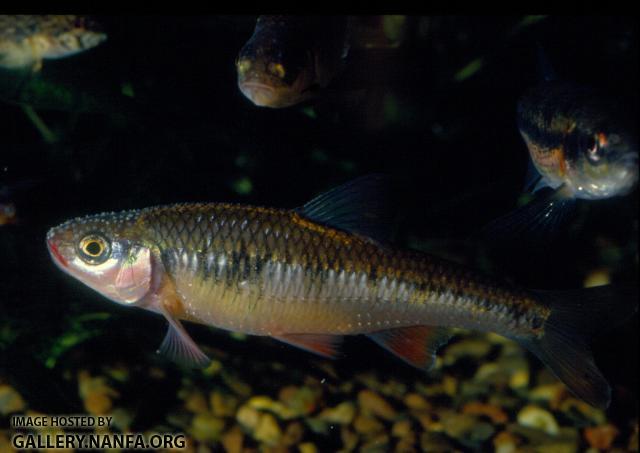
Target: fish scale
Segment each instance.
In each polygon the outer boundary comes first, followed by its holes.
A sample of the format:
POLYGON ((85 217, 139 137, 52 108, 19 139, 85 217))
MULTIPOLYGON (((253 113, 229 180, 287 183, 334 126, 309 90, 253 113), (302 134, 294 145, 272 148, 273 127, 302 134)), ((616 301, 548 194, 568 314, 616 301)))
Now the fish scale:
MULTIPOLYGON (((475 328, 490 326, 498 332, 515 334, 507 329, 514 327, 527 329, 527 315, 534 303, 518 292, 511 293, 508 287, 497 290, 494 282, 457 269, 426 255, 382 249, 372 241, 302 219, 294 212, 225 204, 196 204, 152 209, 141 213, 138 225, 145 232, 143 239, 161 249, 165 268, 183 295, 191 318, 204 322, 215 321, 199 314, 211 303, 210 293, 222 299, 214 302, 227 307, 232 299, 237 304, 254 305, 260 303, 299 302, 300 310, 290 310, 282 322, 294 330, 311 328, 305 320, 309 306, 338 301, 347 306, 340 311, 341 315, 354 316, 362 312, 362 304, 366 302, 373 321, 369 324, 348 323, 353 333, 364 333, 383 326, 387 316, 395 326, 415 325, 417 321, 441 324, 451 318, 447 313, 457 305, 474 308, 462 327, 475 328), (509 308, 510 319, 494 315, 502 305, 509 308), (504 326, 495 325, 497 320, 506 321, 504 326)), ((314 326, 316 333, 331 331, 340 322, 325 317, 325 324, 314 326)), ((237 325, 237 321, 226 319, 218 310, 216 322, 237 325)), ((250 322, 254 333, 266 333, 254 323, 250 322)), ((259 310, 255 313, 269 313, 269 309, 259 310)), ((236 313, 235 309, 228 307, 229 313, 236 313)), ((544 307, 539 310, 544 317, 544 307)))

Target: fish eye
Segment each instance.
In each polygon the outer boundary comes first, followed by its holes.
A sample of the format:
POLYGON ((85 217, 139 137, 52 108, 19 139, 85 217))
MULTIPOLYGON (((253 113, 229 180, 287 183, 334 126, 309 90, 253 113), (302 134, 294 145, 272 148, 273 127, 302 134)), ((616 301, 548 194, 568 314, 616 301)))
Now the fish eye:
POLYGON ((247 59, 238 59, 236 62, 236 66, 239 73, 244 73, 250 69, 251 65, 251 61, 247 59))
POLYGON ((286 73, 285 69, 283 65, 279 63, 270 63, 268 67, 269 72, 274 75, 280 78, 284 78, 286 73))
POLYGON ((606 136, 603 134, 596 134, 596 135, 589 137, 586 143, 585 152, 586 157, 591 163, 596 164, 600 163, 602 159, 604 153, 604 149, 607 144, 606 136))
POLYGON ((110 254, 110 249, 111 249, 109 241, 103 236, 96 233, 87 235, 81 239, 78 245, 78 251, 81 258, 89 264, 93 264, 95 265, 100 264, 107 260, 110 254))

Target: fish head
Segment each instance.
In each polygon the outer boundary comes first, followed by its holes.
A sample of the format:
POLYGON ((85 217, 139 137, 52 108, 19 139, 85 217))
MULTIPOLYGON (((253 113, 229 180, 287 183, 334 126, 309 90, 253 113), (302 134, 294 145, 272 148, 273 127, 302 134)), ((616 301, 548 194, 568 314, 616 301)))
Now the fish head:
POLYGON ((621 131, 605 127, 599 127, 584 131, 577 130, 568 137, 568 143, 566 148, 567 158, 567 173, 576 197, 586 199, 599 199, 626 194, 632 190, 637 183, 639 175, 637 142, 633 137, 621 131))
POLYGON ((143 244, 131 239, 131 232, 135 227, 136 210, 120 213, 107 213, 70 220, 49 230, 46 238, 48 249, 53 260, 60 269, 111 300, 126 305, 132 305, 143 300, 152 288, 153 272, 153 260, 151 250, 143 244))
POLYGON ((11 224, 16 222, 16 209, 14 204, 10 202, 5 202, 7 203, 0 202, 0 226, 2 225, 11 224))
POLYGON ((238 78, 238 86, 241 92, 257 106, 277 108, 287 107, 301 102, 313 96, 316 83, 315 59, 312 51, 294 43, 281 44, 281 39, 268 40, 264 44, 252 38, 241 50, 236 61, 236 66, 238 78))
POLYGON ((43 57, 52 59, 61 58, 88 50, 99 45, 107 39, 107 35, 102 30, 99 24, 90 18, 83 16, 71 16, 66 19, 65 26, 57 27, 55 33, 40 35, 40 42, 43 57))

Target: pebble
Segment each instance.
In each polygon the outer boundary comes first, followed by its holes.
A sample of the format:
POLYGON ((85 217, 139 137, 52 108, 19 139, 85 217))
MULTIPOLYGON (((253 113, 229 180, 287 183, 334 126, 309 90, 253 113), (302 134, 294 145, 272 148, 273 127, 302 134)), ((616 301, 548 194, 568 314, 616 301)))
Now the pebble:
POLYGON ((251 407, 263 411, 270 411, 277 415, 280 419, 287 420, 294 418, 301 415, 279 401, 276 401, 267 396, 260 395, 250 398, 246 404, 251 407))
POLYGON ((198 390, 193 389, 191 390, 186 390, 179 392, 178 396, 184 400, 184 405, 187 410, 196 414, 203 413, 207 412, 209 410, 206 399, 203 393, 198 390))
POLYGON ((109 413, 112 407, 112 398, 120 396, 118 392, 107 384, 107 379, 103 376, 92 377, 87 370, 81 370, 78 373, 79 396, 83 399, 84 406, 88 413, 94 415, 103 415, 109 413))
POLYGON ((478 448, 483 442, 491 437, 494 433, 495 429, 491 424, 477 420, 474 416, 456 413, 448 410, 441 413, 441 419, 444 431, 447 435, 470 448, 478 448))
POLYGON ((431 406, 424 397, 419 394, 415 393, 410 393, 405 396, 404 400, 404 404, 410 409, 417 410, 428 410, 431 406))
POLYGON ((305 442, 298 445, 298 449, 300 453, 317 453, 318 451, 317 447, 313 443, 309 442, 305 442))
POLYGON ((222 432, 225 426, 225 421, 222 419, 205 412, 206 413, 200 413, 195 415, 192 420, 190 432, 196 440, 203 442, 213 442, 219 440, 222 432))
POLYGON ((584 402, 573 397, 569 397, 560 404, 560 410, 568 417, 576 421, 578 425, 587 421, 591 424, 601 425, 606 423, 606 414, 600 409, 595 408, 584 402))
POLYGON ((258 423, 260 416, 260 412, 253 408, 247 405, 242 405, 238 410, 236 414, 236 419, 239 423, 250 431, 254 430, 258 423))
POLYGON ((319 419, 332 424, 350 424, 354 419, 356 411, 355 406, 353 402, 346 401, 334 407, 325 409, 316 417, 319 419))
POLYGON ((496 362, 489 362, 481 365, 475 373, 474 380, 482 382, 490 382, 494 381, 494 377, 502 373, 503 370, 500 367, 496 362))
POLYGON ((415 414, 415 416, 424 430, 434 432, 440 432, 444 430, 442 423, 435 417, 435 414, 423 412, 421 413, 415 414))
POLYGON ((239 396, 244 397, 248 397, 252 394, 252 389, 250 385, 241 380, 238 376, 231 374, 223 369, 220 373, 220 376, 225 384, 235 393, 239 396))
POLYGON ((329 431, 330 425, 326 422, 317 418, 312 417, 305 420, 306 425, 316 434, 326 435, 329 431))
POLYGON ((213 414, 220 417, 231 417, 236 413, 236 409, 238 404, 238 399, 232 395, 224 394, 219 391, 212 391, 209 396, 209 403, 213 414))
POLYGON ((402 399, 403 395, 405 395, 407 391, 407 385, 399 381, 393 380, 389 380, 380 387, 380 392, 386 396, 390 396, 394 397, 398 399, 402 399))
POLYGON ((372 438, 365 443, 360 446, 359 452, 364 453, 375 453, 379 452, 383 453, 388 451, 388 446, 390 439, 387 434, 382 433, 372 438))
POLYGON ((385 420, 392 420, 397 417, 397 413, 395 409, 378 394, 370 390, 366 389, 359 392, 358 397, 358 402, 361 408, 364 412, 368 412, 376 416, 385 420))
POLYGON ((225 433, 221 438, 221 442, 223 446, 226 453, 241 453, 243 448, 243 442, 244 440, 242 430, 239 425, 235 425, 225 433))
POLYGON ((112 426, 116 428, 122 432, 128 432, 135 417, 131 410, 123 408, 116 408, 111 411, 112 421, 112 426))
POLYGON ((415 442, 415 434, 414 436, 407 438, 400 439, 396 445, 395 450, 394 448, 394 453, 415 453, 416 451, 414 446, 415 442))
POLYGON ((304 432, 304 427, 301 422, 295 421, 290 423, 285 429, 281 443, 285 446, 291 446, 299 444, 303 440, 304 432))
POLYGON ((526 405, 517 415, 517 420, 520 425, 527 427, 541 430, 550 435, 556 435, 559 431, 559 427, 557 422, 551 413, 535 405, 526 405))
POLYGON ((0 387, 0 415, 6 416, 11 413, 16 412, 23 412, 26 408, 26 404, 24 400, 20 394, 12 387, 6 384, 2 384, 0 387))
POLYGON ((520 439, 515 435, 507 431, 502 431, 494 437, 493 441, 494 449, 494 453, 515 453, 520 442, 520 439))
POLYGON ((420 437, 420 446, 423 452, 438 453, 449 453, 457 450, 451 445, 443 435, 435 433, 429 432, 423 432, 420 437))
POLYGON ((508 420, 508 415, 499 407, 494 405, 478 402, 480 401, 473 401, 475 402, 470 402, 465 405, 462 410, 462 414, 477 415, 482 415, 486 416, 490 418, 494 424, 505 424, 508 420))
POLYGON ((492 344, 482 337, 473 337, 469 338, 465 338, 457 342, 453 343, 445 349, 443 356, 444 365, 450 366, 463 357, 470 357, 476 360, 480 359, 487 355, 491 350, 492 344))
POLYGON ((361 434, 368 436, 384 431, 384 425, 379 421, 372 417, 363 415, 358 415, 355 419, 353 424, 356 431, 361 434))
POLYGON ((288 386, 281 389, 279 393, 279 398, 292 412, 296 416, 302 416, 310 414, 316 409, 319 394, 308 387, 302 387, 288 386))
POLYGON ((565 385, 556 381, 555 383, 540 385, 533 388, 529 394, 529 400, 537 402, 543 402, 548 404, 550 408, 555 410, 559 408, 561 402, 568 394, 567 390, 565 385))
POLYGON ((210 377, 217 375, 223 368, 223 367, 222 363, 218 360, 213 359, 206 368, 202 370, 202 372, 205 376, 210 377))
POLYGON ((610 449, 613 442, 620 432, 616 427, 610 424, 606 424, 598 426, 585 428, 584 433, 585 438, 591 447, 600 450, 606 450, 610 449))
POLYGON ((509 386, 513 389, 519 389, 528 387, 529 383, 529 378, 530 378, 528 369, 526 370, 518 370, 513 373, 510 378, 509 382, 509 386))
POLYGON ((411 434, 412 434, 412 428, 410 420, 399 420, 393 424, 391 432, 394 437, 398 437, 403 438, 411 434))
POLYGON ((358 435, 349 428, 346 425, 341 428, 340 436, 342 441, 343 449, 345 451, 350 451, 355 449, 359 439, 358 435))
POLYGON ((282 431, 275 417, 269 413, 261 414, 254 432, 253 436, 255 439, 268 445, 274 446, 279 442, 282 437, 282 431))
POLYGON ((576 453, 577 451, 576 445, 574 443, 566 442, 554 442, 543 445, 536 446, 536 453, 576 453))
POLYGON ((0 430, 0 451, 3 452, 12 452, 16 451, 13 447, 13 446, 9 437, 8 430, 6 433, 3 429, 1 432, 0 430))
POLYGON ((85 409, 89 414, 98 415, 103 415, 109 413, 112 407, 112 400, 107 394, 94 392, 87 395, 83 401, 85 409))

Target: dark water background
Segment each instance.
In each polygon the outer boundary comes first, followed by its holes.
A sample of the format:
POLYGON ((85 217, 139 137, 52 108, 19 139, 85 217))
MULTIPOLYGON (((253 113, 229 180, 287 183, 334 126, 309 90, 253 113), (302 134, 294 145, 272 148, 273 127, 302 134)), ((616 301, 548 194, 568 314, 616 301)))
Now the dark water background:
MULTIPOLYGON (((9 199, 16 204, 19 224, 0 226, 0 377, 14 385, 37 411, 53 413, 83 412, 74 384, 64 379, 64 370, 98 365, 115 357, 126 364, 155 363, 170 369, 170 379, 180 380, 180 372, 153 354, 165 332, 165 321, 151 314, 115 305, 54 268, 43 242, 47 229, 74 216, 184 201, 223 201, 293 208, 328 188, 369 172, 388 173, 399 183, 399 213, 395 236, 398 244, 423 250, 503 276, 524 286, 545 289, 578 289, 592 270, 604 268, 614 282, 637 281, 637 193, 582 207, 570 233, 548 247, 493 253, 473 237, 483 225, 514 207, 521 190, 528 156, 515 124, 515 103, 524 90, 538 82, 536 46, 540 42, 561 78, 599 87, 624 97, 619 109, 633 113, 637 104, 638 56, 638 23, 633 17, 547 17, 537 21, 519 17, 451 17, 411 18, 407 45, 391 59, 378 62, 361 81, 351 82, 344 96, 281 110, 256 108, 237 90, 234 60, 239 49, 252 33, 256 17, 99 17, 110 38, 103 45, 72 58, 45 62, 41 73, 24 79, 3 70, 0 110, 0 186, 9 186, 9 199), (48 143, 20 106, 29 104, 56 138, 48 143), (466 79, 455 80, 461 69, 480 57, 482 65, 466 79), (351 93, 371 86, 368 102, 351 93), (385 82, 375 79, 380 72, 392 74, 385 82)), ((637 385, 637 318, 595 344, 596 359, 614 387, 614 398, 631 398, 637 385)), ((239 355, 304 363, 309 355, 260 338, 239 342, 203 326, 188 326, 197 341, 239 355)), ((341 369, 379 367, 382 373, 414 374, 374 345, 354 338, 346 343, 347 360, 337 365, 341 369)), ((145 402, 165 390, 142 384, 131 398, 139 402, 141 420, 148 416, 145 402)), ((613 417, 637 416, 637 407, 613 402, 613 417)))

